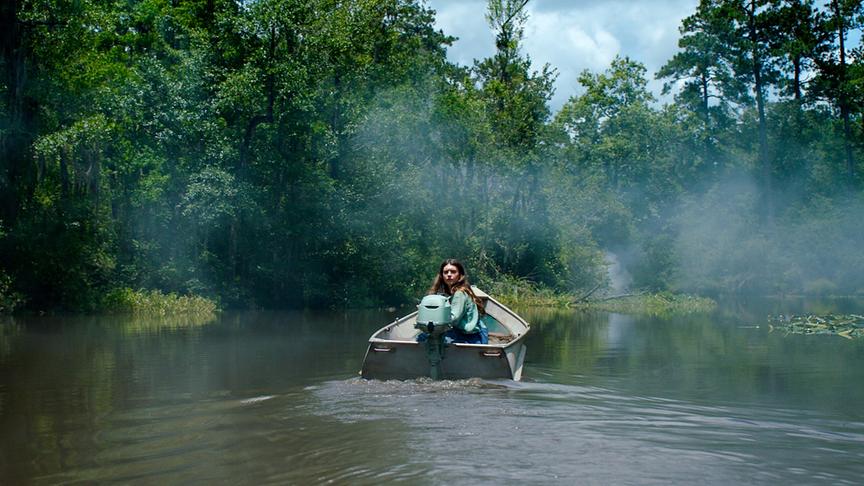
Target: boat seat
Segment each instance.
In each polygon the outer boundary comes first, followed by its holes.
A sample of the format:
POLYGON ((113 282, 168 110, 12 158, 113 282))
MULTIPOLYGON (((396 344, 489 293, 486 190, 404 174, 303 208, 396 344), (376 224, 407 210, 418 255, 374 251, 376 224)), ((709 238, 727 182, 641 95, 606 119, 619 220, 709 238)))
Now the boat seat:
POLYGON ((513 336, 509 334, 504 333, 490 332, 489 335, 489 344, 504 344, 508 343, 513 340, 513 336))
POLYGON ((394 326, 390 331, 388 339, 393 340, 399 340, 412 341, 416 340, 416 337, 420 334, 420 330, 413 328, 413 322, 411 326, 399 325, 401 326, 394 326))

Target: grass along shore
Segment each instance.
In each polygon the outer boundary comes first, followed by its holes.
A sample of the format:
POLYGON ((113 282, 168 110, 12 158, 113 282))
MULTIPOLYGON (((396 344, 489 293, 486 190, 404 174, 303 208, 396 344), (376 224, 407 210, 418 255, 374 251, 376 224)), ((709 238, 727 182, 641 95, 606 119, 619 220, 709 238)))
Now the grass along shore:
POLYGON ((133 290, 129 288, 120 288, 110 292, 105 296, 102 307, 106 312, 129 313, 145 316, 157 316, 190 315, 207 316, 214 315, 219 309, 215 301, 204 297, 191 295, 180 295, 173 293, 164 293, 158 290, 133 290))
POLYGON ((710 298, 666 292, 627 294, 623 295, 592 298, 557 292, 544 288, 538 288, 524 282, 506 282, 491 286, 489 293, 506 305, 514 306, 570 308, 574 309, 613 312, 631 314, 646 314, 655 315, 699 313, 713 311, 716 307, 716 302, 710 298))

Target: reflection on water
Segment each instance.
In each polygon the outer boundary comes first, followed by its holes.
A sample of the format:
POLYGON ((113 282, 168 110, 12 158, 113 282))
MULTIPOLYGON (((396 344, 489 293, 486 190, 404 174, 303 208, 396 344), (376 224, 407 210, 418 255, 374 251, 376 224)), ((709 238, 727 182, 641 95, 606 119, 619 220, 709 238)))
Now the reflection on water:
POLYGON ((665 319, 533 309, 521 311, 534 327, 528 337, 524 381, 366 381, 357 377, 369 334, 395 317, 385 312, 309 313, 227 313, 206 324, 139 322, 122 317, 4 319, 0 327, 0 484, 54 484, 67 482, 301 484, 330 482, 368 485, 397 480, 423 484, 525 482, 538 484, 675 482, 773 484, 783 481, 857 485, 864 470, 864 342, 829 336, 783 336, 762 325, 768 313, 812 312, 815 305, 839 312, 861 312, 861 302, 819 303, 766 301, 724 304, 712 315, 665 319))
POLYGON ((314 390, 322 403, 319 413, 351 423, 386 420, 391 430, 410 430, 411 440, 401 445, 403 464, 439 483, 465 482, 468 477, 481 482, 508 481, 563 482, 577 478, 598 483, 690 482, 727 483, 772 482, 798 477, 829 480, 833 483, 857 483, 861 467, 864 426, 840 420, 828 421, 798 410, 776 409, 762 410, 729 406, 708 406, 661 398, 623 395, 618 391, 594 387, 532 382, 485 387, 465 381, 442 385, 429 383, 328 382, 314 390), (816 422, 802 427, 797 421, 816 422), (843 453, 850 448, 858 448, 850 455, 843 453))

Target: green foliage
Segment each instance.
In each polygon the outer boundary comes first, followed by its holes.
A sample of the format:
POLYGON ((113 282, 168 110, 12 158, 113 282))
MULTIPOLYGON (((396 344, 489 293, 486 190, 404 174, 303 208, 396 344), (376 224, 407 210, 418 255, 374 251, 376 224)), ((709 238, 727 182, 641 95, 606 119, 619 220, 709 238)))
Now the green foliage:
POLYGON ((166 294, 158 290, 145 291, 141 290, 136 291, 129 288, 119 288, 109 291, 103 298, 101 309, 110 312, 126 312, 138 315, 154 316, 191 315, 210 316, 219 309, 215 301, 198 296, 187 296, 170 293, 166 294))
POLYGON ((716 302, 709 298, 683 294, 676 294, 663 292, 647 294, 633 295, 612 299, 581 303, 576 306, 586 310, 598 310, 610 312, 633 314, 664 315, 704 313, 713 311, 716 307, 716 302))
POLYGON ((844 58, 838 43, 857 23, 860 2, 834 2, 822 10, 805 1, 752 2, 704 0, 682 24, 681 51, 658 72, 676 101, 661 107, 648 86, 648 72, 639 61, 618 56, 605 71, 580 75, 581 89, 554 115, 549 106, 556 70, 549 65, 536 68, 520 48, 528 18, 527 1, 490 0, 486 17, 495 36, 495 54, 466 67, 448 63, 445 49, 454 39, 434 28, 434 13, 417 0, 288 0, 181 2, 154 0, 115 3, 46 1, 5 3, 0 12, 10 28, 0 44, 0 221, 0 308, 97 310, 110 294, 111 308, 171 308, 178 295, 213 295, 225 306, 301 307, 399 305, 424 292, 442 258, 462 258, 474 282, 512 302, 560 303, 613 285, 606 260, 612 253, 631 275, 633 288, 675 292, 846 293, 864 288, 860 230, 863 82, 860 47, 849 46, 844 58), (159 289, 155 294, 111 289, 159 289))
POLYGON ((501 275, 484 288, 486 292, 493 295, 505 305, 511 306, 570 307, 575 299, 571 294, 558 292, 548 287, 537 285, 526 279, 507 275, 501 275))
POLYGON ((0 269, 0 314, 11 313, 24 303, 24 299, 22 295, 14 290, 13 285, 12 278, 0 269))
POLYGON ((487 290, 505 305, 516 307, 573 308, 586 311, 599 311, 632 314, 665 315, 713 312, 717 303, 712 299, 685 294, 676 294, 668 292, 652 293, 643 293, 612 298, 582 299, 580 295, 558 292, 550 288, 536 285, 526 280, 512 277, 498 278, 487 290))

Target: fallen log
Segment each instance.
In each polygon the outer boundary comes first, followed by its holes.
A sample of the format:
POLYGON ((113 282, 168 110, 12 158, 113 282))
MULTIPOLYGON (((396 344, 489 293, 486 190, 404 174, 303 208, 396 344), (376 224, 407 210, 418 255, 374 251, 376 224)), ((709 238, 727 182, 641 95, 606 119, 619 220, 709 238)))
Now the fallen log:
POLYGON ((588 297, 590 297, 596 290, 600 288, 602 282, 594 286, 589 292, 578 298, 573 301, 573 303, 575 303, 586 302, 588 297))

